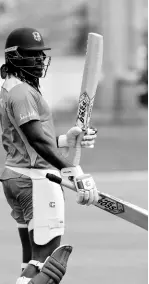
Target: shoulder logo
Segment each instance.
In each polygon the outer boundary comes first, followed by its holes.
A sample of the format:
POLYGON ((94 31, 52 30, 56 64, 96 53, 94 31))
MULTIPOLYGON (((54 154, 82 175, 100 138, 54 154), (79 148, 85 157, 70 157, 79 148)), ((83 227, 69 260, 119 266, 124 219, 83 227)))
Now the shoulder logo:
POLYGON ((32 33, 35 40, 37 41, 41 41, 41 34, 40 36, 39 32, 34 32, 32 33))

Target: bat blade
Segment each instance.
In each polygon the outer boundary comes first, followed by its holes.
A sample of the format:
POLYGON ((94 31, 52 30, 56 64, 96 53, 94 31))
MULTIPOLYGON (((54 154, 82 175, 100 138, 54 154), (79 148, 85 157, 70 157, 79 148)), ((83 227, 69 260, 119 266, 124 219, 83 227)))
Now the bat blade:
POLYGON ((88 36, 87 48, 82 81, 81 90, 79 100, 77 115, 76 121, 76 125, 80 127, 80 128, 84 130, 88 128, 91 116, 94 100, 98 84, 101 76, 101 72, 103 53, 103 36, 99 34, 93 33, 89 33, 88 36))
POLYGON ((125 201, 121 199, 115 197, 108 194, 103 193, 99 193, 99 198, 98 202, 95 206, 114 215, 123 219, 146 230, 148 230, 148 211, 133 204, 125 201))
MULTIPOLYGON (((86 55, 83 74, 81 89, 78 106, 76 121, 76 126, 79 126, 84 132, 89 127, 92 111, 94 100, 96 93, 97 88, 101 75, 101 71, 103 55, 103 36, 99 34, 93 33, 89 33, 88 36, 86 55)), ((80 163, 81 153, 81 148, 80 144, 84 133, 82 133, 77 141, 75 149, 71 150, 71 154, 73 157, 73 165, 75 166, 79 164, 80 163)))

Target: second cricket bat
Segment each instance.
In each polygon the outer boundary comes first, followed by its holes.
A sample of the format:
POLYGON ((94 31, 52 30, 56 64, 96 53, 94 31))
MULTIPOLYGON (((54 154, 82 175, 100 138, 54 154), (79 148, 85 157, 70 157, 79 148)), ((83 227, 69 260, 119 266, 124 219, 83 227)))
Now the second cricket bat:
MULTIPOLYGON (((76 126, 78 126, 84 131, 88 129, 91 117, 94 100, 95 97, 98 84, 101 77, 101 71, 103 55, 103 36, 99 34, 95 33, 89 33, 88 36, 86 55, 83 74, 82 81, 81 89, 78 106, 76 122, 76 126)), ((80 162, 81 152, 80 140, 81 141, 81 136, 79 141, 78 139, 76 146, 76 151, 73 160, 73 164, 77 166, 80 162)))

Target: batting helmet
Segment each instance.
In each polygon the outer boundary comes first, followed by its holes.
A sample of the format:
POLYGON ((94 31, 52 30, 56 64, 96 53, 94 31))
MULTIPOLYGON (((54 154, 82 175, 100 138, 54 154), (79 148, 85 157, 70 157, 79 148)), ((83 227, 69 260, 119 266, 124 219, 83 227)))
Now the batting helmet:
POLYGON ((6 62, 7 66, 9 66, 8 70, 16 68, 17 71, 19 67, 24 72, 29 74, 35 77, 45 77, 47 72, 48 66, 50 65, 51 57, 51 56, 45 54, 45 51, 50 50, 52 48, 45 46, 43 39, 41 35, 36 29, 30 28, 18 28, 11 32, 8 37, 6 41, 5 48, 5 54, 6 62))
POLYGON ((41 35, 36 29, 30 28, 19 28, 17 29, 16 29, 10 33, 6 41, 5 48, 5 52, 8 52, 17 50, 17 48, 20 48, 26 50, 49 50, 52 48, 44 46, 44 42, 43 39, 41 35))

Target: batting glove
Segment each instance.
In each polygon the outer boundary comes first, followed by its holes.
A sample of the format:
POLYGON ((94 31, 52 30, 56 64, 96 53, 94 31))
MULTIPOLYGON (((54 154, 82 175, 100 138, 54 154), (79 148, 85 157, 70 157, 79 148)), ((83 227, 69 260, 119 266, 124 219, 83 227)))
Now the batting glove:
POLYGON ((81 142, 80 143, 81 147, 86 148, 93 148, 95 143, 95 140, 97 136, 96 133, 97 133, 97 129, 92 128, 88 128, 87 131, 83 132, 82 131, 79 126, 74 126, 65 134, 67 135, 60 135, 58 141, 58 146, 61 148, 65 147, 74 148, 76 147, 76 143, 79 135, 82 136, 81 142))
POLYGON ((94 148, 95 142, 95 140, 97 136, 97 129, 93 128, 88 128, 86 132, 85 130, 84 136, 82 137, 81 146, 83 148, 94 148))
POLYGON ((82 176, 83 174, 83 173, 82 169, 80 165, 79 165, 75 167, 69 167, 61 169, 61 173, 62 177, 65 177, 63 178, 68 177, 69 179, 69 177, 73 178, 75 177, 82 176))
POLYGON ((77 203, 83 205, 88 205, 88 206, 92 204, 96 204, 97 203, 99 198, 98 196, 98 192, 96 187, 95 182, 93 178, 90 174, 84 174, 84 175, 76 177, 74 177, 74 181, 77 191, 77 203))

